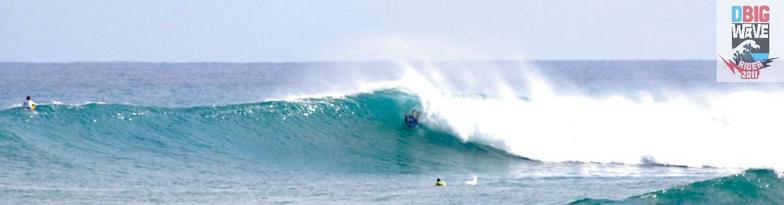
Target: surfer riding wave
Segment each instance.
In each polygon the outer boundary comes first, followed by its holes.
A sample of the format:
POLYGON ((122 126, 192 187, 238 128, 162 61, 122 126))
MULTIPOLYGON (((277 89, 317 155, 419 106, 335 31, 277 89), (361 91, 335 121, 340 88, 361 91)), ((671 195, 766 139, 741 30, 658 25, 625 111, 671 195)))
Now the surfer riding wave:
POLYGON ((404 118, 406 125, 410 128, 416 128, 418 125, 419 116, 419 112, 415 109, 414 108, 411 112, 411 114, 406 114, 405 113, 404 118))

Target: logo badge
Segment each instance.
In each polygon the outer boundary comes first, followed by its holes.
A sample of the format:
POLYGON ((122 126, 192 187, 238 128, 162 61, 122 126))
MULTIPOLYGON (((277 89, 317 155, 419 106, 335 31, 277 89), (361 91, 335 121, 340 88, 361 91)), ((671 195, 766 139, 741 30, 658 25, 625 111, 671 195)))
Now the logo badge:
POLYGON ((784 26, 780 26, 776 15, 777 11, 776 2, 770 1, 720 1, 717 6, 717 47, 718 53, 717 68, 717 81, 722 82, 784 82, 784 65, 778 65, 784 62, 776 62, 782 48, 773 36, 784 26))

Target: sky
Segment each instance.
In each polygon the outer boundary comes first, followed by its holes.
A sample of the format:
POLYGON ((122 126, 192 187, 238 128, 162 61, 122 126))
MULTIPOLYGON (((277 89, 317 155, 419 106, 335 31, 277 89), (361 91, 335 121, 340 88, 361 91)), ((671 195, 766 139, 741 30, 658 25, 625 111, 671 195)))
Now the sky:
POLYGON ((619 0, 547 0, 536 1, 512 0, 508 1, 416 0, 383 1, 361 0, 311 1, 307 0, 257 1, 230 0, 224 1, 200 0, 82 0, 76 1, 0 0, 0 61, 48 62, 102 61, 197 62, 285 62, 407 59, 420 60, 537 60, 660 59, 713 59, 715 52, 715 1, 703 0, 690 1, 674 0, 637 1, 619 0))

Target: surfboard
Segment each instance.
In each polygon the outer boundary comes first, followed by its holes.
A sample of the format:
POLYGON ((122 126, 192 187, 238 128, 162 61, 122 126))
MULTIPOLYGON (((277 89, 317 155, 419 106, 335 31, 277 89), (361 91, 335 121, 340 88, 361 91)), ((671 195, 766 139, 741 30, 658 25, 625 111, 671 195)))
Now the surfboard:
POLYGON ((409 128, 414 128, 418 127, 418 123, 416 122, 408 122, 406 123, 409 128))

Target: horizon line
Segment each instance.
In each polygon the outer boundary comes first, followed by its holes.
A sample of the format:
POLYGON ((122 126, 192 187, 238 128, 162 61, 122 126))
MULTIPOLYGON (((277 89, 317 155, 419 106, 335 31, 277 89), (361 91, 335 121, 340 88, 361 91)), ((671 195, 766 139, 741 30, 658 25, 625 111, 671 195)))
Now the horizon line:
MULTIPOLYGON (((34 61, 0 61, 0 64, 58 64, 101 63, 127 63, 150 64, 306 64, 329 63, 378 63, 401 62, 398 60, 319 60, 297 61, 127 61, 120 60, 116 61, 42 61, 38 62, 34 61)), ((642 61, 714 61, 717 59, 544 59, 522 60, 498 59, 496 60, 406 60, 405 62, 421 63, 422 62, 494 62, 567 62, 571 61, 592 62, 596 62, 617 61, 621 62, 642 61)))

